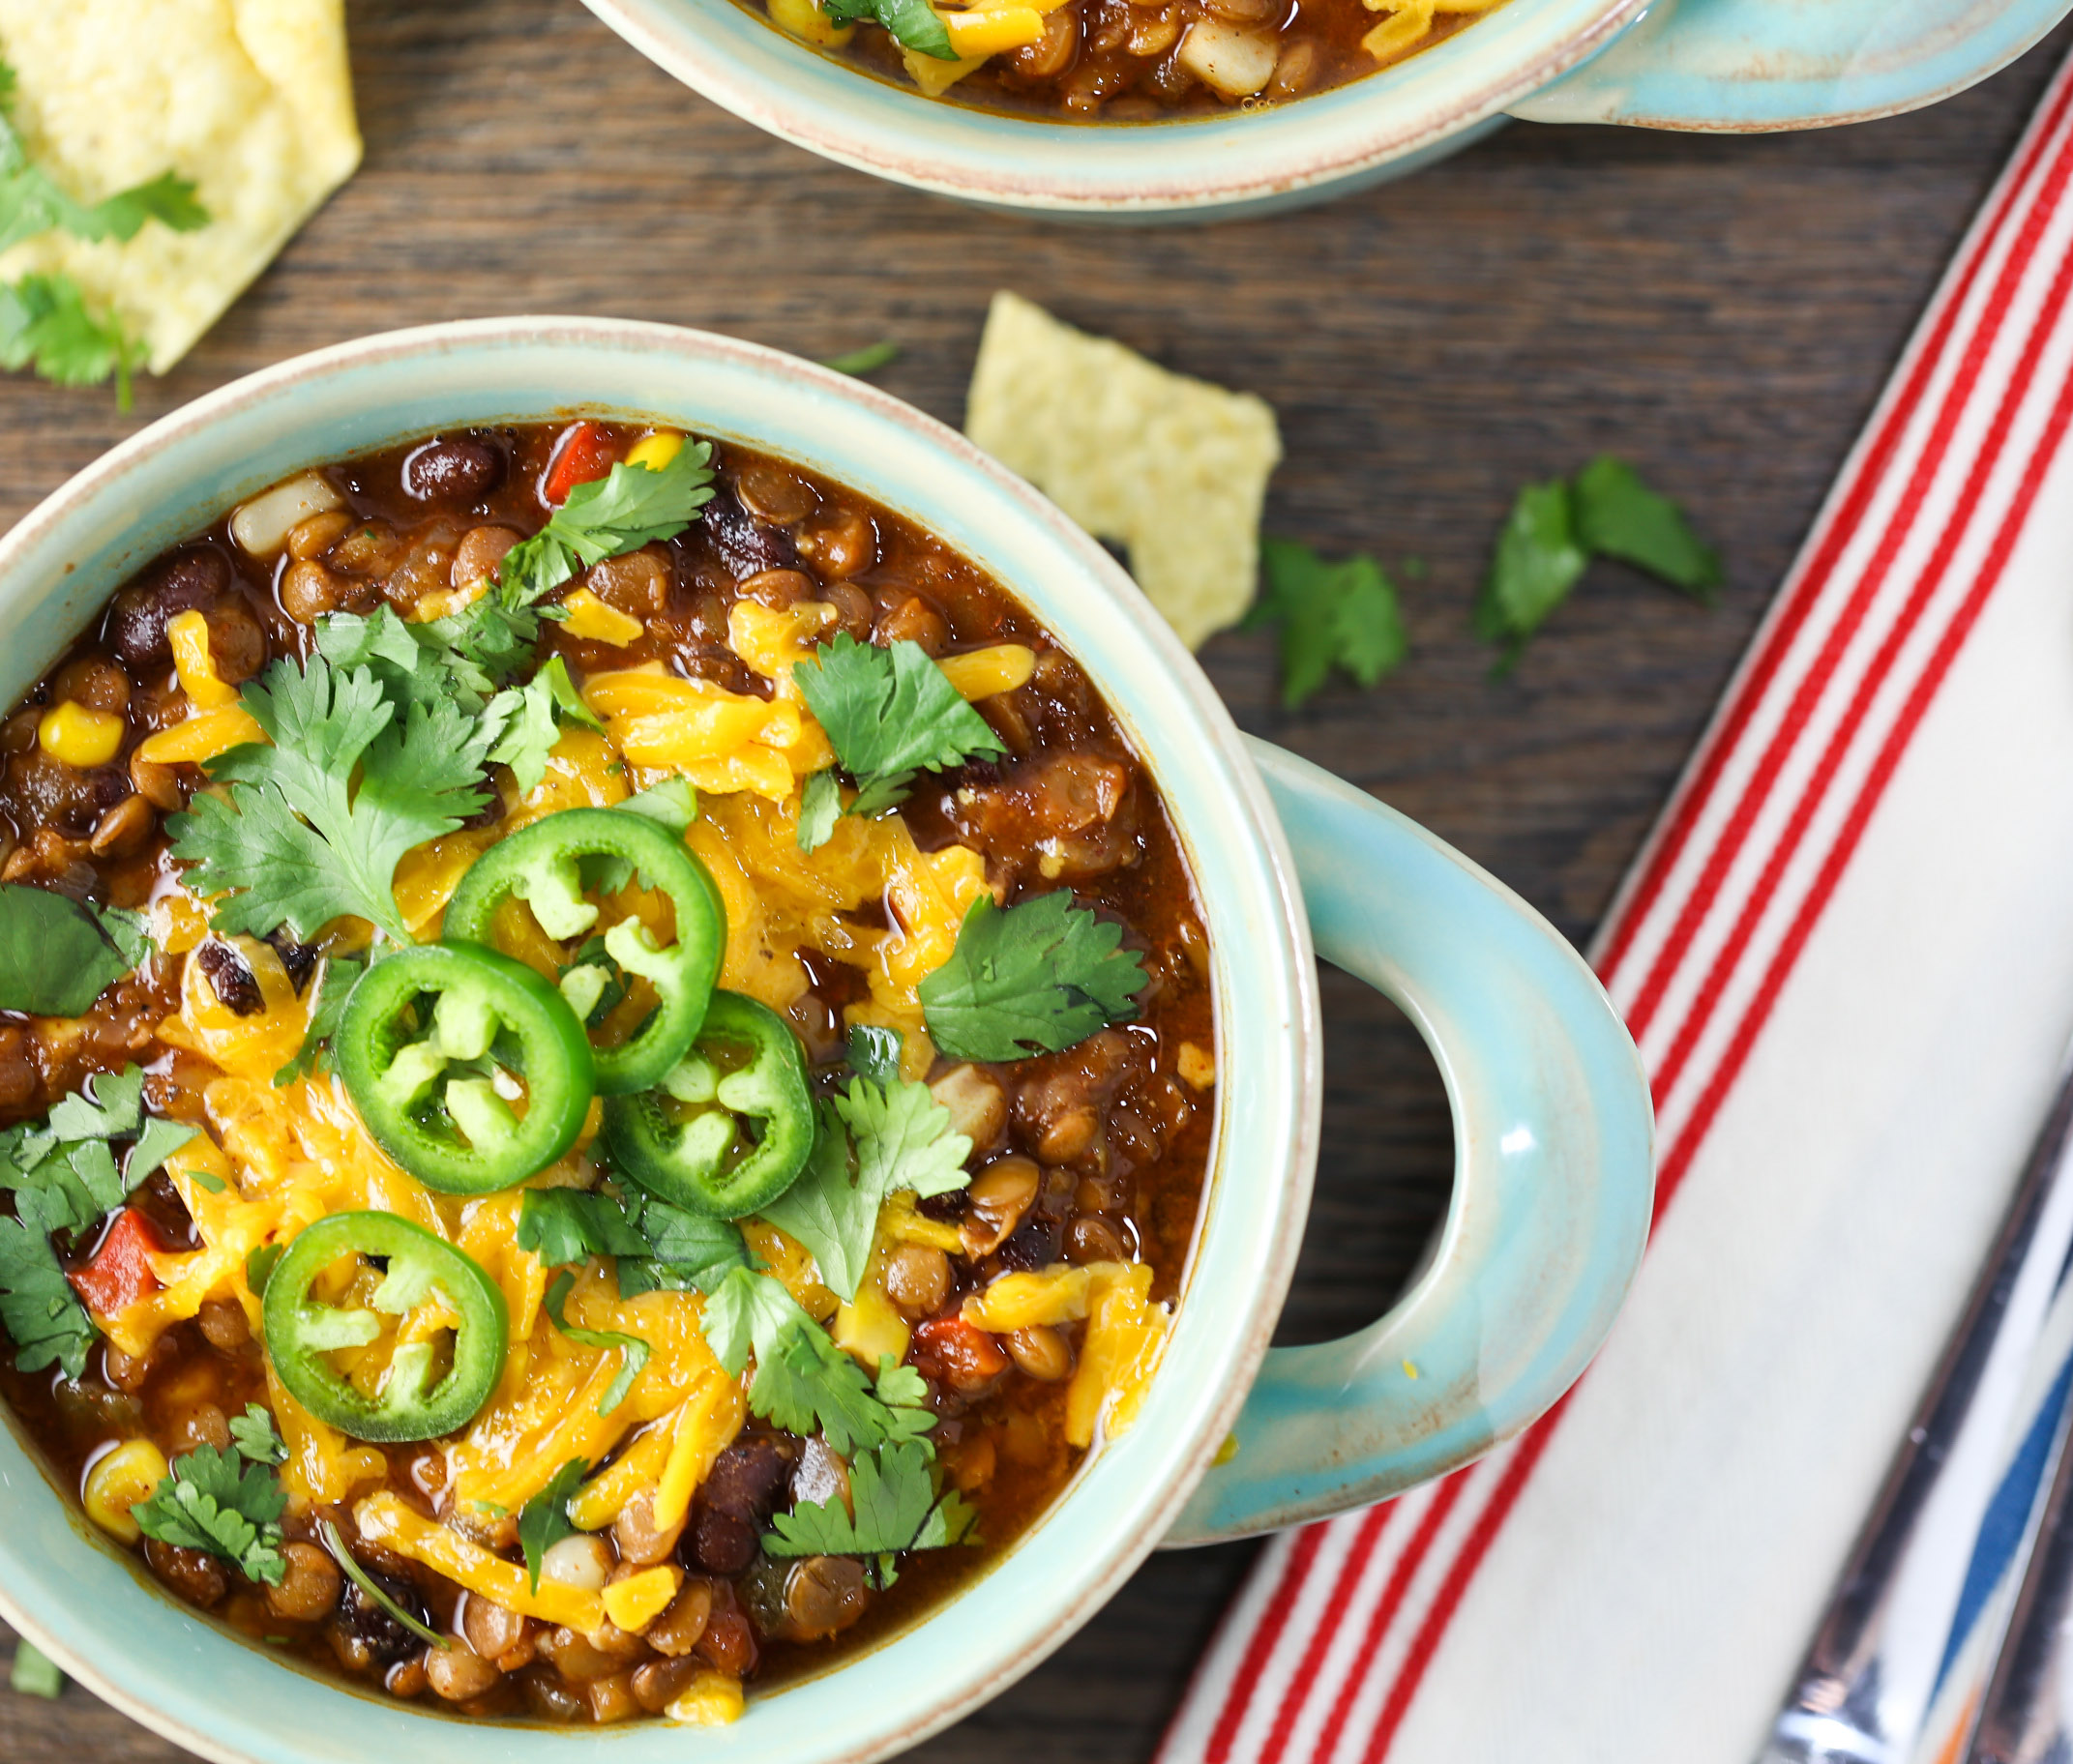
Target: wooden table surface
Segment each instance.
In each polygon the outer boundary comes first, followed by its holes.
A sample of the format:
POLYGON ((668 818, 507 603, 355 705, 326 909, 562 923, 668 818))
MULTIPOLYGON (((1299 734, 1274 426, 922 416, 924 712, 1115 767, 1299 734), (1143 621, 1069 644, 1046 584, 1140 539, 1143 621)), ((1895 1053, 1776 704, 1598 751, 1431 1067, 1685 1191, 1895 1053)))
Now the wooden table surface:
MULTIPOLYGON (((1337 683, 1296 715, 1279 710, 1267 636, 1221 636, 1202 660, 1239 722, 1361 783, 1490 867, 1581 943, 1588 938, 1799 542, 1924 301, 2073 32, 1943 107, 1851 131, 1738 139, 1520 126, 1412 180, 1308 213, 1220 228, 1084 229, 971 213, 822 163, 719 112, 641 60, 571 0, 356 0, 349 12, 366 164, 187 362, 118 416, 109 396, 0 378, 0 520, 9 521, 137 425, 238 375, 307 349, 401 324, 522 311, 617 314, 711 328, 818 357, 890 337, 904 352, 878 383, 955 424, 989 294, 1007 286, 1173 367, 1263 395, 1278 408, 1288 456, 1269 497, 1270 531, 1426 567, 1406 588, 1412 660, 1373 694, 1337 683), (1684 502, 1728 558, 1729 588, 1709 612, 1614 567, 1597 567, 1509 680, 1493 682, 1467 615, 1493 535, 1519 485, 1573 469, 1613 448, 1684 502)), ((1433 1063, 1392 1008, 1328 972, 1325 1137, 1317 1202, 1282 1337, 1316 1340, 1361 1325, 1386 1306, 1445 1201, 1453 1154, 1433 1063)), ((916 1757, 1100 1764, 1146 1758, 1254 1546, 1154 1555, 1120 1596, 1050 1662, 916 1757)), ((73 1686, 54 1703, 0 1692, 0 1756, 13 1764, 184 1757, 73 1686)))

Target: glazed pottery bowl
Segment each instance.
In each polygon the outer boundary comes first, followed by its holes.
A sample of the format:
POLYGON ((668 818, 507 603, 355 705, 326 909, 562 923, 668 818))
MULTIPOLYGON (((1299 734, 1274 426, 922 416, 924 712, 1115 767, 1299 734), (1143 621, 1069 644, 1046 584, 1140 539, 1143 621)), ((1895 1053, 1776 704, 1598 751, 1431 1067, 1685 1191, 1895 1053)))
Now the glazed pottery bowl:
POLYGON ((949 1604, 846 1663, 752 1701, 739 1724, 692 1736, 656 1722, 600 1731, 452 1720, 301 1671, 175 1602, 86 1522, 17 1430, 0 1430, 0 1612, 98 1693, 182 1744, 214 1758, 315 1764, 436 1754, 447 1764, 553 1764, 604 1744, 617 1764, 674 1764, 685 1755, 803 1764, 881 1757, 946 1723, 1035 1663, 1097 1608, 1155 1544, 1238 1535, 1382 1497, 1465 1463, 1545 1410, 1580 1372, 1610 1326, 1641 1253, 1652 1187, 1650 1110, 1632 1045, 1586 968, 1557 935, 1499 885, 1398 815, 1285 753, 1242 740, 1196 665, 1115 564, 1038 494, 941 426, 862 383, 731 338, 625 322, 518 318, 397 333, 311 355, 237 383, 156 424, 72 481, 0 542, 0 611, 13 637, 0 663, 0 697, 22 692, 130 572, 242 497, 290 472, 438 427, 577 412, 663 421, 819 469, 924 524, 1009 586, 1080 660, 1150 766, 1193 867, 1211 944, 1220 1074, 1211 1169, 1177 1318, 1139 1419, 1091 1456, 1045 1516, 949 1604), (1301 1234, 1318 1149, 1320 1045, 1312 929, 1323 955, 1385 989, 1410 1012, 1437 1055, 1455 1110, 1460 1161, 1452 1208, 1423 1274, 1380 1322, 1347 1341, 1267 1352, 1301 1234))
POLYGON ((1426 51, 1361 80, 1290 103, 1155 123, 1074 123, 991 112, 871 75, 790 38, 736 0, 585 0, 591 9, 644 54, 713 102, 760 128, 833 161, 933 192, 994 206, 1124 220, 1231 218, 1326 198, 1411 170, 1464 145, 1506 116, 1732 132, 1798 128, 1856 120, 1928 104, 1987 75, 2035 42, 2073 7, 2070 0, 1513 0, 1426 51))

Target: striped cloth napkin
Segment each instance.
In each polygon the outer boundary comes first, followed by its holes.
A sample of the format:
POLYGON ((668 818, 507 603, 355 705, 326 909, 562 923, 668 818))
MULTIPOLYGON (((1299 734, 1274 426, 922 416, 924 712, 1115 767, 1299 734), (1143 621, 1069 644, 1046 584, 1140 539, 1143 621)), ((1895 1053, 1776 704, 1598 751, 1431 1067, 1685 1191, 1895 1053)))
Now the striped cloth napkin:
POLYGON ((2073 411, 2073 66, 2068 66, 1963 248, 1604 929, 1593 960, 1640 1044, 1659 1110, 1660 1188, 1652 1247, 1626 1312, 1594 1367, 1553 1414, 1475 1465, 1386 1504, 1277 1537, 1223 1624, 1158 1754, 1172 1764, 1751 1764, 1997 1228, 2073 1030, 2073 450, 2062 446, 2073 411))

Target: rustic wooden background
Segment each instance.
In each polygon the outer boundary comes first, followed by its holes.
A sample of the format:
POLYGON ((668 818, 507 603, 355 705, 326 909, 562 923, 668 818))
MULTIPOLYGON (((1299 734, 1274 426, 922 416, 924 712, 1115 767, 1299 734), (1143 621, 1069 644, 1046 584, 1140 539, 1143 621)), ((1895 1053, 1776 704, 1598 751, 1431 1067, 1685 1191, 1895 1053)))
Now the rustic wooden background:
MULTIPOLYGON (((1839 466, 1918 310, 2073 32, 1938 110, 1848 131, 1747 140, 1519 126, 1412 181, 1301 215, 1212 229, 1087 230, 969 213, 819 162, 713 109, 627 49, 573 0, 354 0, 350 15, 366 165, 190 359, 119 417, 108 395, 0 379, 0 519, 10 520, 134 426, 237 375, 306 349, 400 324, 519 311, 604 312, 715 328, 815 357, 892 338, 904 351, 878 383, 955 424, 989 293, 1005 285, 1174 367, 1262 394, 1278 407, 1288 453, 1269 500, 1271 531, 1425 567, 1406 587, 1413 658, 1374 694, 1338 683, 1297 715, 1279 711, 1268 637, 1219 637, 1202 661, 1239 721, 1383 795, 1506 879, 1581 944, 1587 940, 1839 466), (1614 567, 1598 567, 1509 680, 1493 682, 1467 615, 1493 533, 1521 483, 1571 470, 1604 448, 1621 451, 1685 503, 1729 559, 1730 587, 1709 612, 1614 567)), ((1328 974, 1325 1145, 1313 1223, 1283 1336, 1313 1340, 1363 1324, 1385 1305, 1445 1201, 1452 1151, 1437 1075, 1401 1016, 1344 977, 1328 974)), ((1242 1545, 1153 1557, 1118 1599, 1048 1664, 916 1757, 1099 1764, 1146 1759, 1205 1637, 1253 1553, 1242 1545)), ((54 1704, 0 1692, 0 1755, 14 1764, 175 1760, 183 1755, 72 1687, 54 1704)))

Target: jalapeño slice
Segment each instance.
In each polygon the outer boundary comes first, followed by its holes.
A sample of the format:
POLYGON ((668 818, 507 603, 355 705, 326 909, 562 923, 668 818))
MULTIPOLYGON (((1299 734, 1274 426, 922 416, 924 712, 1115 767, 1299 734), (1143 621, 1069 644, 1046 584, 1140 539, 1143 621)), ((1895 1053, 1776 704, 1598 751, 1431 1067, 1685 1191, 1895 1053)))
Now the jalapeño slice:
POLYGON ((498 908, 513 897, 524 901, 547 935, 559 941, 583 936, 601 916, 584 888, 611 894, 633 879, 668 899, 674 918, 674 940, 660 947, 648 927, 631 916, 613 925, 562 976, 561 990, 579 1019, 594 1017, 613 970, 648 983, 659 1002, 627 1041, 613 1047, 593 1044, 596 1090, 605 1097, 641 1091, 659 1082, 688 1051, 702 1020, 726 953, 726 919, 719 892, 701 862, 663 824, 624 809, 584 808, 551 813, 494 845, 468 869, 447 909, 444 935, 489 945, 498 908))
POLYGON ((717 988, 692 1050, 654 1090, 607 1100, 602 1134, 618 1166, 631 1180, 665 1200, 707 1216, 731 1219, 754 1213, 783 1192, 796 1179, 814 1145, 815 1124, 804 1057, 798 1039, 784 1019, 751 997, 717 988))
POLYGON ((489 1396, 502 1370, 508 1339, 508 1309, 498 1286, 474 1260, 434 1234, 396 1215, 376 1210, 324 1216, 296 1236, 267 1280, 262 1318, 266 1351, 283 1386, 313 1417, 352 1437, 378 1444, 435 1438, 465 1426, 489 1396), (434 1348, 429 1340, 399 1343, 375 1394, 367 1396, 324 1359, 328 1351, 371 1343, 382 1331, 377 1311, 400 1318, 434 1295, 456 1320, 449 1367, 435 1378, 434 1348), (368 1298, 372 1309, 327 1305, 312 1296, 312 1286, 331 1265, 347 1256, 380 1259, 385 1276, 368 1298))
POLYGON ((593 1090, 591 1050, 581 1025, 560 994, 523 962, 469 943, 419 945, 375 962, 356 985, 335 1042, 335 1062, 367 1126, 382 1149, 426 1186, 448 1194, 480 1195, 514 1187, 567 1153, 582 1130, 593 1090))

